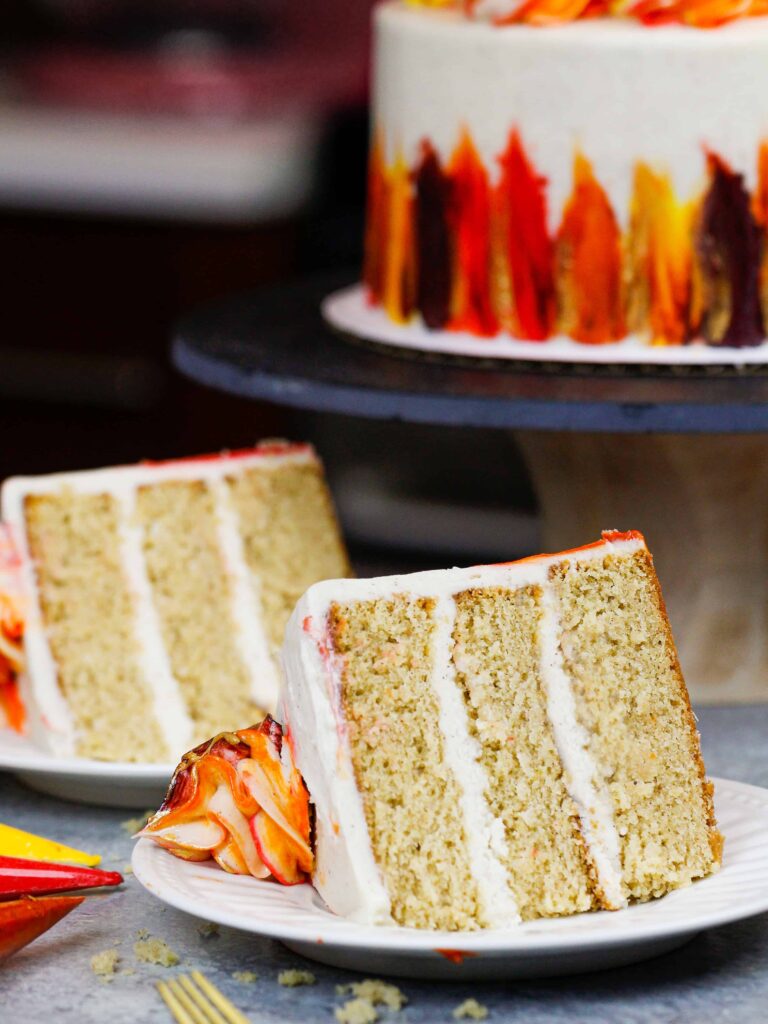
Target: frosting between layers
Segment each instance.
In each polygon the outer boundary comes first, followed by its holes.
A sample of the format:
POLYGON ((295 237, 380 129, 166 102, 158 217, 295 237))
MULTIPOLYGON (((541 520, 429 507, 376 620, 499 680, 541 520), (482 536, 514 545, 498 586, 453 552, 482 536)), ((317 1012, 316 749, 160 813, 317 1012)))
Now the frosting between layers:
MULTIPOLYGON (((445 606, 458 591, 480 587, 518 588, 535 584, 547 592, 549 568, 566 560, 590 561, 612 553, 628 555, 646 547, 640 534, 605 534, 602 542, 568 552, 501 565, 436 571, 373 579, 325 581, 312 586, 300 600, 287 627, 283 658, 286 681, 281 696, 281 715, 289 731, 297 766, 304 776, 316 810, 317 833, 315 886, 334 911, 364 924, 391 924, 388 896, 371 848, 360 794, 357 789, 340 704, 341 671, 329 648, 326 625, 329 608, 334 602, 369 601, 400 594, 437 599, 442 617, 438 635, 444 649, 450 635, 450 612, 445 606)), ((623 906, 620 869, 614 855, 619 846, 608 793, 596 789, 597 768, 586 746, 588 739, 576 721, 572 695, 558 650, 556 616, 546 608, 541 630, 542 662, 557 747, 565 769, 567 791, 577 807, 584 835, 595 862, 599 885, 612 905, 623 906)), ((485 900, 499 891, 501 866, 493 827, 483 815, 475 819, 476 829, 470 843, 488 843, 480 861, 473 860, 473 875, 485 900), (483 873, 492 857, 497 865, 485 879, 483 873)), ((441 725, 447 759, 460 757, 457 739, 461 730, 451 699, 443 696, 450 685, 443 660, 436 665, 433 685, 441 700, 441 725)), ((483 770, 470 756, 461 758, 461 769, 454 768, 458 782, 466 787, 464 805, 484 787, 477 774, 483 770)), ((517 914, 502 919, 502 907, 494 918, 496 926, 515 924, 517 914)))
POLYGON ((543 617, 540 632, 541 671, 548 695, 547 712, 565 774, 566 789, 577 807, 584 840, 593 859, 606 902, 613 909, 618 909, 628 904, 623 890, 619 840, 610 796, 598 780, 594 762, 588 750, 589 736, 578 721, 571 682, 566 673, 559 641, 559 618, 552 588, 544 586, 542 600, 543 617))
MULTIPOLYGON (((76 755, 76 725, 58 682, 58 672, 47 638, 37 593, 37 582, 26 534, 24 502, 28 495, 52 494, 67 488, 77 494, 111 493, 121 504, 120 541, 123 566, 134 600, 136 633, 139 652, 158 723, 169 745, 168 757, 171 761, 187 748, 191 723, 165 652, 145 570, 140 528, 131 522, 138 487, 164 482, 203 480, 215 487, 227 477, 254 467, 275 468, 288 463, 314 461, 316 457, 311 446, 274 444, 248 451, 214 456, 32 477, 14 477, 4 482, 0 496, 2 519, 11 526, 22 556, 21 571, 28 610, 25 640, 26 670, 20 680, 22 697, 27 708, 29 731, 34 740, 58 756, 67 757, 76 755)), ((233 576, 233 614, 240 635, 241 649, 258 650, 259 639, 242 641, 244 618, 257 600, 255 592, 246 602, 244 580, 233 576)), ((231 530, 238 528, 235 519, 220 516, 221 501, 216 503, 222 556, 229 569, 234 552, 231 530)), ((276 673, 270 659, 269 674, 258 681, 259 693, 267 696, 263 682, 277 686, 276 673)), ((257 664, 246 663, 255 696, 257 664)), ((268 708, 275 704, 275 689, 262 705, 268 708)), ((258 615, 248 629, 257 629, 258 615)))
POLYGON ((433 621, 434 665, 430 683, 439 703, 439 725, 442 735, 444 760, 461 789, 461 810, 472 872, 477 886, 484 917, 488 926, 500 928, 521 920, 518 909, 510 890, 506 871, 501 860, 506 854, 504 823, 492 814, 484 795, 489 781, 480 763, 480 744, 470 735, 466 709, 455 681, 456 669, 451 656, 453 647, 452 637, 456 615, 456 605, 452 596, 442 595, 437 600, 433 621))
POLYGON ((252 697, 259 707, 271 713, 275 711, 276 701, 279 685, 275 664, 271 656, 260 610, 260 581, 250 572, 246 560, 237 515, 224 480, 218 479, 212 483, 215 498, 219 545, 232 586, 231 610, 236 631, 236 640, 242 662, 250 676, 252 697))
POLYGON ((185 706, 178 683, 173 674, 162 636, 162 629, 152 596, 152 591, 143 554, 143 532, 136 519, 136 490, 134 486, 120 494, 120 553, 122 565, 133 599, 134 627, 137 656, 153 698, 154 715, 165 741, 169 758, 174 757, 174 752, 187 750, 191 745, 193 724, 185 706))

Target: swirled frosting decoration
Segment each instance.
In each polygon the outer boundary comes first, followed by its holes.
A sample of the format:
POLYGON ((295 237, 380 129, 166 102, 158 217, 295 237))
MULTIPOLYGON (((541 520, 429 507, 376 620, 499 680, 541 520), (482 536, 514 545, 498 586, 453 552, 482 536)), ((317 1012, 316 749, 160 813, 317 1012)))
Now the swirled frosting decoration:
POLYGON ((469 18, 489 21, 500 26, 521 23, 543 26, 600 17, 632 18, 648 26, 676 23, 698 28, 715 28, 735 20, 768 15, 768 0, 628 0, 526 0, 432 0, 406 0, 412 6, 462 9, 469 18))
POLYGON ((231 873, 265 879, 271 876, 281 884, 292 885, 305 881, 313 867, 313 855, 310 846, 309 797, 279 724, 269 716, 257 727, 221 734, 186 754, 174 773, 165 801, 140 834, 151 839, 181 859, 201 861, 213 858, 221 868, 231 873))

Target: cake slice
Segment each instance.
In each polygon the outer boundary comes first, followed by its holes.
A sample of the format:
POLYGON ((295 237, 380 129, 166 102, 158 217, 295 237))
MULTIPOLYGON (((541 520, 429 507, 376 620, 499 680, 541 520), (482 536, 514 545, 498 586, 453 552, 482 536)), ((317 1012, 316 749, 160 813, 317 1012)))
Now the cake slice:
POLYGON ((20 683, 33 735, 54 753, 117 760, 174 762, 197 742, 274 710, 279 692, 276 656, 288 617, 299 595, 314 581, 349 573, 348 562, 319 460, 310 446, 279 442, 240 452, 176 461, 8 480, 2 488, 2 512, 19 544, 28 599, 28 618, 25 639, 27 670, 20 683))
POLYGON ((307 784, 315 810, 315 885, 331 909, 358 922, 453 930, 509 926, 515 921, 624 907, 631 900, 649 900, 712 873, 720 863, 722 843, 714 818, 712 785, 705 778, 697 731, 650 554, 640 533, 606 533, 598 543, 570 552, 508 564, 377 579, 323 582, 312 586, 297 605, 285 634, 282 714, 295 761, 307 784))

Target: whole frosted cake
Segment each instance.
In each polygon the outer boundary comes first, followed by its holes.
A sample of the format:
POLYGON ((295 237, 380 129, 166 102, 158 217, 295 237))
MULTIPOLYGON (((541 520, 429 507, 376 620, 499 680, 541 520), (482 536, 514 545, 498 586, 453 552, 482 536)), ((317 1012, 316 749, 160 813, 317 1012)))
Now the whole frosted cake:
POLYGON ((636 6, 511 0, 480 0, 468 4, 410 5, 393 0, 380 5, 375 14, 375 78, 364 281, 369 298, 394 324, 421 324, 429 330, 542 342, 555 337, 592 345, 630 340, 662 347, 696 342, 732 349, 763 345, 768 321, 768 267, 765 242, 768 219, 768 19, 763 5, 646 0, 636 6))

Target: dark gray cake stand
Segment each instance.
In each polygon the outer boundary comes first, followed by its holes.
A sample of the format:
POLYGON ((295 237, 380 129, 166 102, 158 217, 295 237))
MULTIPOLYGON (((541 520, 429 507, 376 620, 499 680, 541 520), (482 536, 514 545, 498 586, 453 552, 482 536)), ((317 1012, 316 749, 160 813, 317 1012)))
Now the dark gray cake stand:
POLYGON ((199 310, 179 325, 172 351, 176 367, 196 381, 233 394, 300 408, 403 421, 512 429, 530 468, 542 507, 545 546, 554 551, 593 540, 605 528, 642 529, 654 552, 691 689, 698 700, 723 701, 768 699, 768 440, 768 367, 741 371, 725 368, 654 369, 481 361, 418 355, 335 334, 322 320, 318 307, 325 294, 348 282, 324 278, 236 297, 199 310))

